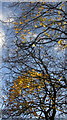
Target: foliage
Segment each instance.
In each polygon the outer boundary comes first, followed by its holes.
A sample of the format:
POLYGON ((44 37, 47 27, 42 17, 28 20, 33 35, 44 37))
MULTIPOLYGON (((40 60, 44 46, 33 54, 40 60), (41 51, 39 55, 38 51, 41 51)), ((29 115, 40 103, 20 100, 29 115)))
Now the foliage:
MULTIPOLYGON (((64 34, 67 35, 66 31, 65 33, 66 20, 65 16, 66 14, 64 10, 64 3, 61 3, 61 2, 57 4, 53 5, 55 4, 52 4, 44 2, 40 3, 40 2, 35 3, 36 2, 32 3, 26 3, 22 4, 21 4, 23 8, 22 11, 22 16, 17 19, 16 18, 16 22, 14 22, 15 27, 14 29, 17 34, 17 38, 19 36, 22 42, 24 41, 24 43, 28 42, 28 43, 28 47, 32 45, 33 45, 33 40, 35 44, 37 44, 41 43, 42 40, 42 44, 46 44, 44 42, 44 40, 48 39, 47 40, 48 43, 53 42, 54 42, 54 41, 59 43, 59 41, 64 41, 64 34), (32 41, 29 41, 26 37, 27 35, 31 36, 28 34, 32 34, 32 37, 35 33, 39 34, 38 35, 35 40, 33 38, 29 39, 32 41), (25 4, 25 5, 27 9, 26 12, 23 6, 24 4, 25 4), (29 45, 30 44, 31 42, 31 45, 29 45), (19 22, 18 20, 19 18, 19 22), (62 36, 63 34, 63 38, 62 36)), ((61 44, 62 46, 63 48, 63 44, 61 44)))
MULTIPOLYGON (((23 76, 19 76, 16 80, 13 81, 13 85, 11 86, 10 87, 8 95, 9 96, 7 100, 8 100, 9 107, 8 111, 9 110, 12 116, 14 116, 16 114, 18 116, 23 114, 29 116, 29 118, 33 117, 34 116, 39 119, 42 118, 50 119, 50 120, 54 119, 54 118, 56 111, 57 110, 63 112, 61 113, 65 113, 64 109, 64 105, 63 107, 60 107, 64 104, 63 102, 65 98, 63 94, 63 98, 61 99, 60 95, 58 93, 60 89, 60 86, 62 89, 62 85, 60 81, 61 81, 61 77, 60 79, 51 79, 49 75, 47 74, 44 75, 44 74, 36 72, 35 70, 31 70, 33 71, 28 71, 28 72, 23 74, 23 76), (59 107, 59 103, 60 101, 60 105, 59 107)), ((65 87, 64 89, 66 89, 65 87)))
POLYGON ((66 89, 66 83, 67 85, 65 74, 65 67, 64 62, 65 56, 64 51, 67 46, 66 43, 66 38, 67 32, 65 31, 66 21, 66 16, 67 14, 64 9, 64 3, 62 2, 55 3, 39 2, 33 2, 35 3, 28 2, 24 3, 20 2, 22 3, 13 3, 13 7, 17 7, 21 9, 22 8, 20 15, 17 16, 12 24, 14 25, 12 29, 14 30, 15 34, 14 42, 11 47, 8 51, 9 52, 11 48, 11 56, 9 56, 5 59, 3 59, 5 63, 10 63, 9 69, 12 71, 12 77, 17 76, 15 77, 20 76, 19 77, 10 83, 8 93, 7 97, 8 97, 7 101, 6 106, 11 116, 19 116, 21 115, 32 118, 34 117, 39 119, 42 118, 48 120, 54 120, 55 115, 59 113, 56 112, 60 111, 59 114, 65 114, 66 114, 66 106, 65 108, 66 102, 66 97, 65 93, 66 89), (59 49, 60 47, 60 52, 58 49, 56 52, 55 48, 57 48, 57 45, 59 49), (60 55, 57 54, 59 53, 60 55))

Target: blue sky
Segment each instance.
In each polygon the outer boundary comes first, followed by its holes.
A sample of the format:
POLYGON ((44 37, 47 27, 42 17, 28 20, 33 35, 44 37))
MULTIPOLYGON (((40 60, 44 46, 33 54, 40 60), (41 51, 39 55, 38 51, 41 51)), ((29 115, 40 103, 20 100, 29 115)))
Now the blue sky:
MULTIPOLYGON (((9 26, 9 22, 8 17, 12 17, 13 15, 13 13, 10 9, 10 12, 8 8, 6 8, 6 5, 10 4, 8 3, 3 3, 3 5, 0 1, 0 19, 6 22, 7 22, 7 26, 9 26)), ((5 41, 6 33, 5 35, 6 31, 6 27, 2 27, 4 26, 0 23, 1 27, 0 31, 1 29, 0 37, 1 35, 0 40, 0 55, 1 56, 2 56, 3 52, 2 54, 2 41, 7 42, 5 41), (5 28, 5 29, 4 30, 4 28, 5 28)), ((62 59, 65 52, 64 50, 59 49, 59 53, 58 51, 57 53, 58 49, 59 46, 55 46, 53 49, 54 53, 53 54, 57 57, 55 58, 60 57, 62 57, 62 59)), ((3 71, 5 73, 9 71, 5 69, 3 69, 1 73, 2 76, 3 71)), ((0 77, 0 89, 2 88, 2 80, 0 77)), ((2 61, 1 57, 0 58, 0 68, 2 64, 1 65, 2 61)), ((0 90, 0 94, 2 97, 2 91, 0 90)), ((32 35, 35 37, 36 37, 36 34, 32 35)), ((0 96, 0 103, 2 99, 1 98, 0 96)), ((26 36, 29 37, 31 36, 26 36)), ((11 20, 13 20, 12 18, 11 20)), ((1 105, 0 107, 1 109, 1 105)), ((7 35, 8 35, 8 34, 7 33, 7 35)))

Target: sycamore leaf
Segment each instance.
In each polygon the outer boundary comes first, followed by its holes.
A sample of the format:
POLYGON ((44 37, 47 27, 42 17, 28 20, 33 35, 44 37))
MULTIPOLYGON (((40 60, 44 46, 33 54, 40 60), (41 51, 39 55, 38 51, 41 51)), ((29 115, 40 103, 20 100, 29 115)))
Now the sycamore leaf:
POLYGON ((15 33, 20 33, 17 31, 15 31, 15 33))
POLYGON ((41 27, 43 24, 44 23, 40 23, 41 27))
POLYGON ((48 21, 52 21, 52 19, 48 19, 48 21))
POLYGON ((31 19, 27 19, 27 20, 24 21, 27 22, 31 19))
POLYGON ((58 43, 58 44, 62 44, 63 40, 59 40, 58 43))
POLYGON ((31 34, 31 32, 28 32, 28 34, 31 34))
POLYGON ((15 22, 12 24, 18 25, 20 23, 15 22))
POLYGON ((44 32, 45 35, 49 37, 51 36, 47 33, 45 32, 44 32))
POLYGON ((23 30, 25 32, 28 30, 23 30))
POLYGON ((43 24, 43 27, 45 27, 47 26, 43 24))
POLYGON ((39 26, 36 25, 33 27, 37 28, 39 26))
POLYGON ((43 18, 43 21, 46 21, 47 18, 43 18))
POLYGON ((60 79, 57 80, 61 81, 62 77, 61 75, 60 79))
POLYGON ((38 89, 42 88, 40 87, 42 86, 38 86, 38 89))
POLYGON ((33 44, 32 47, 35 47, 37 45, 33 44))
POLYGON ((61 23, 56 23, 59 25, 61 25, 61 23))
POLYGON ((24 24, 24 22, 20 22, 20 24, 24 24))
POLYGON ((14 30, 21 30, 21 28, 14 28, 14 30))
POLYGON ((41 10, 40 11, 44 9, 44 7, 41 7, 37 9, 41 10))
POLYGON ((25 43, 27 41, 22 41, 22 43, 25 43))
POLYGON ((61 9, 62 9, 62 7, 58 7, 61 9))
POLYGON ((47 14, 49 11, 46 11, 47 14))
POLYGON ((58 10, 58 14, 61 14, 60 10, 59 12, 58 10))
POLYGON ((41 14, 36 14, 36 16, 39 16, 41 14))
POLYGON ((62 22, 65 24, 67 24, 67 22, 62 22))
POLYGON ((27 39, 23 36, 21 36, 21 38, 26 40, 27 39))

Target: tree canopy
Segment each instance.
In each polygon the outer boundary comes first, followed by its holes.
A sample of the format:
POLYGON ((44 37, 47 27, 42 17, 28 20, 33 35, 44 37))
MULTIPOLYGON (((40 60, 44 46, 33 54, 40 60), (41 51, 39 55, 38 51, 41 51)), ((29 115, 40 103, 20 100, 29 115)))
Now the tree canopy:
POLYGON ((59 79, 55 79, 51 80, 50 76, 47 74, 44 75, 44 74, 36 72, 35 70, 31 70, 33 71, 29 71, 26 73, 22 75, 24 76, 20 76, 12 83, 14 84, 10 87, 9 91, 9 95, 8 100, 9 107, 8 107, 11 115, 14 116, 16 114, 18 116, 23 115, 23 114, 29 117, 29 118, 33 118, 34 116, 39 119, 43 119, 45 118, 46 120, 50 119, 50 120, 54 119, 56 112, 56 110, 61 111, 61 113, 65 113, 64 106, 63 107, 64 103, 64 101, 63 103, 65 96, 64 98, 65 94, 64 96, 63 94, 61 98, 60 88, 62 88, 62 84, 61 86, 60 81, 59 79), (59 92, 59 93, 57 92, 58 90, 59 92))
POLYGON ((47 2, 16 2, 18 3, 14 3, 9 7, 14 8, 19 10, 19 14, 15 17, 14 18, 12 29, 15 35, 13 43, 9 49, 7 50, 10 54, 7 55, 5 59, 3 58, 4 62, 10 65, 8 67, 12 72, 12 77, 15 76, 20 76, 15 78, 14 79, 14 80, 10 82, 10 85, 6 87, 8 87, 8 92, 6 106, 11 116, 22 116, 32 118, 44 119, 49 120, 54 120, 55 116, 59 115, 57 114, 63 115, 61 114, 65 115, 66 113, 66 93, 65 95, 66 87, 67 83, 65 73, 66 75, 66 68, 64 63, 65 59, 65 50, 67 46, 66 41, 66 37, 67 33, 65 29, 66 27, 66 18, 67 14, 65 10, 65 3, 63 2, 56 2, 58 3, 52 2, 53 3, 47 2), (60 111, 59 113, 56 111, 60 111))

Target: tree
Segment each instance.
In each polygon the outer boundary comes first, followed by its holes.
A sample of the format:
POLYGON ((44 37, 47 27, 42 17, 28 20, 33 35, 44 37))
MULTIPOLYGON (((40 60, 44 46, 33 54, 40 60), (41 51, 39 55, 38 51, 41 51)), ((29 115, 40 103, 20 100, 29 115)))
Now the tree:
POLYGON ((12 115, 19 115, 23 114, 31 117, 35 116, 39 118, 44 118, 47 120, 54 120, 55 114, 56 116, 56 111, 60 111, 60 114, 66 114, 65 106, 66 104, 66 100, 65 102, 66 97, 65 93, 66 89, 66 84, 65 71, 66 69, 63 63, 64 63, 64 58, 62 57, 65 57, 64 52, 65 48, 67 47, 65 39, 66 39, 67 32, 65 30, 66 21, 66 17, 67 13, 64 10, 64 6, 63 2, 56 3, 36 2, 32 3, 28 2, 30 3, 15 3, 10 7, 14 7, 23 8, 23 10, 21 12, 20 16, 16 17, 15 22, 13 22, 14 25, 13 30, 15 30, 15 38, 16 38, 15 42, 12 46, 11 49, 13 49, 12 54, 13 55, 9 56, 5 59, 3 59, 5 63, 10 63, 10 68, 8 69, 12 69, 13 74, 11 75, 19 75, 19 78, 14 81, 10 87, 9 85, 8 96, 9 100, 8 98, 7 105, 9 109, 10 106, 11 114, 12 115), (60 51, 58 49, 56 52, 55 48, 59 47, 60 51), (58 57, 57 51, 61 54, 58 57), (26 10, 25 8, 24 10, 24 6, 26 6, 26 10))
POLYGON ((34 116, 39 119, 43 119, 45 118, 46 120, 51 119, 49 120, 54 120, 55 114, 56 114, 56 110, 58 110, 62 112, 63 113, 65 113, 64 108, 63 106, 62 108, 60 107, 64 104, 63 100, 64 102, 64 94, 62 100, 61 97, 59 99, 59 94, 56 94, 59 92, 56 92, 60 89, 61 85, 62 84, 60 84, 58 79, 51 80, 50 76, 48 75, 50 74, 45 74, 45 75, 41 73, 39 73, 34 70, 31 71, 26 72, 28 73, 22 74, 24 75, 20 77, 20 76, 14 81, 12 86, 10 87, 9 92, 8 102, 9 106, 8 109, 11 115, 14 116, 16 114, 18 116, 23 115, 23 114, 29 117, 30 118, 34 117, 34 116), (60 106, 58 103, 60 100, 60 106))

